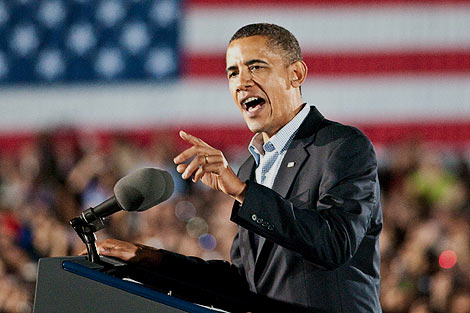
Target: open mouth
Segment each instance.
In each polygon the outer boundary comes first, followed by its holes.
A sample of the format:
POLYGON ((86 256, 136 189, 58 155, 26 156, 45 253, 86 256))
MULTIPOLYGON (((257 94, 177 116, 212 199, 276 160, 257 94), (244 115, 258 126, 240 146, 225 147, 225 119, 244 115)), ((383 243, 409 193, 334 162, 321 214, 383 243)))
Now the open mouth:
POLYGON ((253 112, 260 108, 266 101, 262 98, 261 97, 253 96, 254 97, 249 97, 245 99, 241 102, 242 106, 245 110, 249 112, 253 112))

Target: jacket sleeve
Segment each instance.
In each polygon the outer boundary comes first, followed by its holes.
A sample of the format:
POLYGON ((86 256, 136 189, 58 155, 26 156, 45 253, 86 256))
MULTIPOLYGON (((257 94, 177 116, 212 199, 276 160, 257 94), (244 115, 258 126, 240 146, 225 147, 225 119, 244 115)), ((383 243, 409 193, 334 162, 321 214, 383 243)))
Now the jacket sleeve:
POLYGON ((235 203, 231 219, 241 226, 260 235, 273 242, 301 255, 306 259, 323 269, 332 270, 342 265, 353 257, 367 232, 373 211, 379 209, 378 197, 377 164, 374 150, 369 140, 358 132, 339 141, 331 150, 320 175, 320 181, 318 190, 309 190, 319 194, 316 203, 303 203, 297 199, 293 201, 282 197, 274 191, 253 181, 248 181, 245 199, 242 205, 235 203))

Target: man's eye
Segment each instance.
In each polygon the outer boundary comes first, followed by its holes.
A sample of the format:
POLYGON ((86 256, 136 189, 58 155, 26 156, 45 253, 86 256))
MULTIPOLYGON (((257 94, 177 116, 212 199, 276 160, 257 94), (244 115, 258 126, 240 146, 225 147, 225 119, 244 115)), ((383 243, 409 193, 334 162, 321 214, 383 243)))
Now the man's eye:
POLYGON ((261 68, 261 66, 257 65, 252 65, 254 66, 250 66, 250 71, 256 70, 261 68))
POLYGON ((239 74, 236 72, 232 72, 230 73, 229 73, 228 77, 231 78, 236 76, 239 74))

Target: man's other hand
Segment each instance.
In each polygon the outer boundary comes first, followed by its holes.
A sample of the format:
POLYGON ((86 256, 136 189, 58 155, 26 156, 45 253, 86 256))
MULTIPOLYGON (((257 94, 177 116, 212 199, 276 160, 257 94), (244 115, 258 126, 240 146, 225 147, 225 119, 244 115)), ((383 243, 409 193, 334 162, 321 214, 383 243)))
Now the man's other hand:
MULTIPOLYGON (((129 263, 136 264, 152 268, 153 267, 158 267, 161 262, 162 256, 158 249, 140 244, 136 244, 128 242, 115 239, 107 239, 101 243, 97 244, 98 251, 100 255, 115 257, 129 263)), ((87 255, 87 250, 83 250, 79 255, 87 255)))

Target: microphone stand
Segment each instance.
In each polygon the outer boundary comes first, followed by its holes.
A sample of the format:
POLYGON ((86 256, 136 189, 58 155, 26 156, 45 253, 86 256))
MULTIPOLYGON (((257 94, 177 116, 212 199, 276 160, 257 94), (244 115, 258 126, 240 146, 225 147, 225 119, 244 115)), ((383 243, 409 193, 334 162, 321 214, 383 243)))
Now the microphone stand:
POLYGON ((98 264, 100 263, 100 258, 97 249, 96 242, 96 238, 95 231, 99 230, 95 225, 91 223, 87 223, 85 220, 80 217, 74 217, 70 222, 71 225, 76 232, 80 238, 85 244, 87 249, 88 255, 88 260, 93 263, 98 264))
POLYGON ((73 218, 70 222, 71 225, 76 232, 80 238, 85 244, 87 249, 88 255, 88 260, 93 263, 100 264, 100 257, 97 251, 96 241, 96 237, 95 232, 100 230, 105 227, 103 219, 95 212, 95 208, 91 208, 79 214, 80 216, 73 218))

